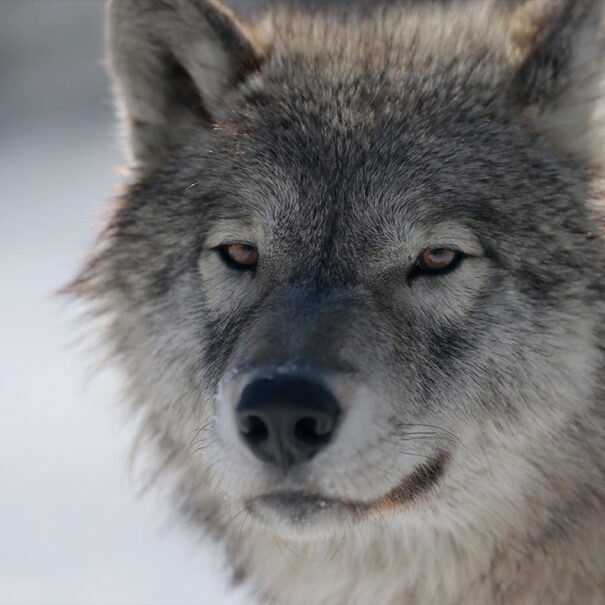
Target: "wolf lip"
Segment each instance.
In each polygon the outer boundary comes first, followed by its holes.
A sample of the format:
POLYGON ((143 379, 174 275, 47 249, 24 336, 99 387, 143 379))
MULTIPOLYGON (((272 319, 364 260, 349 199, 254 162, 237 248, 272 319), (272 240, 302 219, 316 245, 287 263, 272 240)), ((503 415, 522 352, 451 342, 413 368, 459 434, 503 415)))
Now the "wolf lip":
POLYGON ((280 490, 257 497, 250 502, 261 503, 266 506, 277 509, 284 509, 295 510, 299 512, 301 517, 305 517, 314 512, 321 510, 334 510, 342 507, 363 510, 367 505, 307 493, 295 490, 280 490))
POLYGON ((411 473, 402 479, 394 488, 384 495, 368 502, 341 499, 301 490, 277 490, 254 498, 246 503, 247 510, 262 521, 269 522, 275 519, 281 519, 293 526, 303 526, 328 517, 337 518, 342 521, 355 522, 390 510, 399 509, 411 504, 437 485, 444 473, 449 456, 444 452, 440 452, 428 462, 418 467, 411 473))
POLYGON ((266 527, 285 530, 309 528, 329 530, 335 518, 341 524, 348 525, 360 520, 366 515, 369 509, 369 505, 325 497, 296 490, 279 490, 262 495, 248 501, 245 506, 248 512, 262 525, 266 527))

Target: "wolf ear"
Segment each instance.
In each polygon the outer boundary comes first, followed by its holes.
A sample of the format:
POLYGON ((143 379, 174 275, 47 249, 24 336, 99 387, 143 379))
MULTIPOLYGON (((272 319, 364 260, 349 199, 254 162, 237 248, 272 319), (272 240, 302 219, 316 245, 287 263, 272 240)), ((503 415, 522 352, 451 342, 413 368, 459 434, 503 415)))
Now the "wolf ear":
POLYGON ((261 46, 255 39, 252 29, 235 18, 227 8, 215 0, 111 0, 107 6, 106 37, 109 69, 113 79, 119 110, 126 127, 131 163, 136 170, 145 172, 159 163, 168 148, 194 124, 209 120, 213 110, 217 108, 225 94, 248 74, 259 68, 263 54, 261 46))
POLYGON ((603 0, 523 0, 508 19, 509 58, 516 70, 511 90, 512 101, 521 108, 522 117, 529 122, 530 127, 546 135, 562 150, 586 167, 605 167, 605 13, 603 0))

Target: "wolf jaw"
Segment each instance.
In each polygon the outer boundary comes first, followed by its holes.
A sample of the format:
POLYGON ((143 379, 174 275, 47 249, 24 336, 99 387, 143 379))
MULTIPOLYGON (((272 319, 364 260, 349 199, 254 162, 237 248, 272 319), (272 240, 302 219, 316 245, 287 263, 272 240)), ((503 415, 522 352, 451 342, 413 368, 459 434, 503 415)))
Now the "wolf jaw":
POLYGON ((215 0, 113 0, 108 6, 108 60, 130 153, 134 182, 114 212, 92 259, 70 289, 89 300, 104 322, 107 347, 125 371, 126 397, 143 418, 142 435, 177 480, 177 496, 190 517, 227 545, 237 577, 247 577, 266 600, 289 603, 593 602, 603 598, 604 370, 603 336, 605 251, 599 222, 604 212, 588 198, 604 162, 604 19, 601 1, 561 0, 360 3, 351 8, 278 9, 249 26, 215 0), (446 250, 459 260, 447 271, 418 271, 423 252, 446 250), (255 252, 242 266, 225 258, 225 249, 236 244, 255 252), (316 393, 320 407, 299 397, 301 390, 316 393), (250 386, 253 396, 244 411, 243 392, 250 386))

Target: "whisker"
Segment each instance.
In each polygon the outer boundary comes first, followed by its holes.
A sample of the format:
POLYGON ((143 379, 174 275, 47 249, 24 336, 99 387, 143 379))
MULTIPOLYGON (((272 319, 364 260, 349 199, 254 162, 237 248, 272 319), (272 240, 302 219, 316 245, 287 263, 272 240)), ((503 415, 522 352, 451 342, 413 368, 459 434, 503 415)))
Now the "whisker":
POLYGON ((204 432, 209 430, 209 428, 208 428, 212 423, 212 421, 210 421, 198 429, 194 429, 190 432, 195 433, 192 438, 191 441, 190 446, 191 446, 201 432, 204 432))
POLYGON ((285 561, 288 561, 288 559, 282 548, 280 543, 284 541, 283 540, 275 535, 274 540, 278 550, 282 557, 285 561))

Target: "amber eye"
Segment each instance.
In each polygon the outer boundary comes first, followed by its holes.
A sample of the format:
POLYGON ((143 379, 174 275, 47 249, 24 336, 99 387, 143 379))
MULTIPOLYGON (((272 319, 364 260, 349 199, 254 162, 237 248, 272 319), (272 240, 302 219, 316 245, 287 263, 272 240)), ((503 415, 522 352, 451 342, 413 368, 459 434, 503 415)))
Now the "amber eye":
POLYGON ((426 249, 418 258, 416 262, 417 267, 426 273, 440 273, 453 268, 461 258, 461 253, 455 250, 444 248, 426 249))
POLYGON ((224 259, 229 265, 239 269, 250 269, 255 267, 258 261, 258 252, 255 247, 247 244, 239 243, 236 243, 220 247, 220 251, 224 259))

